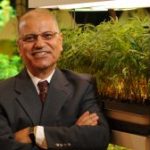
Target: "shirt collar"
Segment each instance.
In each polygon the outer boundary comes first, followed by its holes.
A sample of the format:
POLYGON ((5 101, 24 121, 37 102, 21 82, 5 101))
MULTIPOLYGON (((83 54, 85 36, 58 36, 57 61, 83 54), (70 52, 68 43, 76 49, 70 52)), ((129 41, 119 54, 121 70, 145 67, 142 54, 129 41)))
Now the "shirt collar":
POLYGON ((46 80, 48 81, 49 84, 55 71, 55 68, 50 75, 46 78, 45 79, 41 79, 35 76, 27 69, 27 71, 33 83, 36 88, 37 92, 39 93, 38 87, 37 86, 38 82, 46 80))

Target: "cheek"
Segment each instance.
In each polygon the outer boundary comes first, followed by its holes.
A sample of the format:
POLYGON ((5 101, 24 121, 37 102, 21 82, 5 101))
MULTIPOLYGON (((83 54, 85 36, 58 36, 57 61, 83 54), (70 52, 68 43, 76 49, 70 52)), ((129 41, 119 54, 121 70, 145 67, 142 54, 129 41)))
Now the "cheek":
POLYGON ((63 51, 62 42, 61 38, 58 38, 54 43, 55 48, 54 46, 55 49, 58 54, 61 53, 62 49, 63 51))
POLYGON ((62 46, 61 45, 57 45, 55 48, 55 52, 54 52, 57 58, 59 58, 60 55, 62 51, 62 46))
POLYGON ((20 57, 25 61, 26 59, 30 59, 31 55, 30 57, 30 48, 26 46, 22 46, 21 48, 20 46, 19 53, 20 57))
POLYGON ((28 52, 29 54, 32 48, 32 45, 26 45, 28 44, 24 45, 21 45, 19 48, 19 52, 21 56, 24 55, 26 55, 28 52))
POLYGON ((53 41, 52 40, 49 44, 49 48, 50 46, 53 52, 53 55, 55 55, 55 57, 59 57, 59 56, 63 49, 62 46, 62 42, 61 42, 57 40, 53 41))

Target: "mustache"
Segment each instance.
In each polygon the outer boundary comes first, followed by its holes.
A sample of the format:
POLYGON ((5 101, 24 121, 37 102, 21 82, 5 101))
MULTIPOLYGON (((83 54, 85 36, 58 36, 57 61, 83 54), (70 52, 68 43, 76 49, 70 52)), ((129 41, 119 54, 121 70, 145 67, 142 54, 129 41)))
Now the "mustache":
POLYGON ((49 49, 45 47, 41 47, 43 48, 37 48, 32 50, 31 53, 32 54, 43 52, 52 53, 52 50, 49 49))

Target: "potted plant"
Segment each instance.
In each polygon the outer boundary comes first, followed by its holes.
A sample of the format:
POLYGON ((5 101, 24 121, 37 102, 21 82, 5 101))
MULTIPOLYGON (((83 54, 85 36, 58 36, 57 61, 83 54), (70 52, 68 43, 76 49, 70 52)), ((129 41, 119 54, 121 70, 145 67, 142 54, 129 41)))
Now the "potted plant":
POLYGON ((78 72, 84 72, 89 73, 96 77, 99 92, 101 97, 104 101, 104 106, 106 110, 107 115, 113 128, 116 128, 122 130, 128 130, 129 132, 133 132, 141 134, 148 134, 150 127, 150 118, 149 120, 150 112, 150 78, 149 80, 150 74, 150 33, 149 18, 143 18, 142 20, 137 17, 130 19, 123 25, 117 20, 112 20, 108 22, 104 22, 96 26, 88 24, 79 26, 74 29, 64 30, 62 31, 64 35, 64 51, 60 60, 59 66, 63 68, 71 69, 78 72), (137 118, 133 120, 131 116, 136 113, 139 118, 143 114, 147 117, 143 120, 142 118, 139 119, 137 124, 137 118), (121 114, 127 111, 127 114, 120 116, 115 115, 118 111, 120 115, 121 114), (122 126, 122 123, 126 123, 125 127, 121 128, 118 126, 122 126), (130 130, 129 124, 133 124, 130 130), (141 127, 145 129, 145 130, 140 131, 141 127), (144 107, 142 110, 142 105, 144 107), (127 118, 123 120, 123 118, 127 118))

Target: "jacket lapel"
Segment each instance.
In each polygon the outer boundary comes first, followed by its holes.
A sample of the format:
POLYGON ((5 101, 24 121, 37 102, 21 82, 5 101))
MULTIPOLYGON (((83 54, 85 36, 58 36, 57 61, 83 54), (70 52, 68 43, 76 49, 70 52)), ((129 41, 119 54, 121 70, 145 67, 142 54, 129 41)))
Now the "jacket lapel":
POLYGON ((62 72, 58 69, 57 68, 54 74, 50 83, 49 88, 48 95, 46 101, 44 105, 43 112, 41 120, 42 125, 43 124, 52 124, 56 121, 57 115, 66 101, 68 96, 71 94, 71 91, 69 87, 69 83, 68 81, 62 72))
POLYGON ((24 110, 31 120, 33 125, 37 125, 39 123, 40 119, 41 112, 42 110, 42 106, 40 101, 36 90, 33 83, 32 82, 26 71, 24 70, 21 74, 20 73, 16 79, 16 86, 15 88, 18 95, 17 98, 17 100, 20 104, 24 110))

